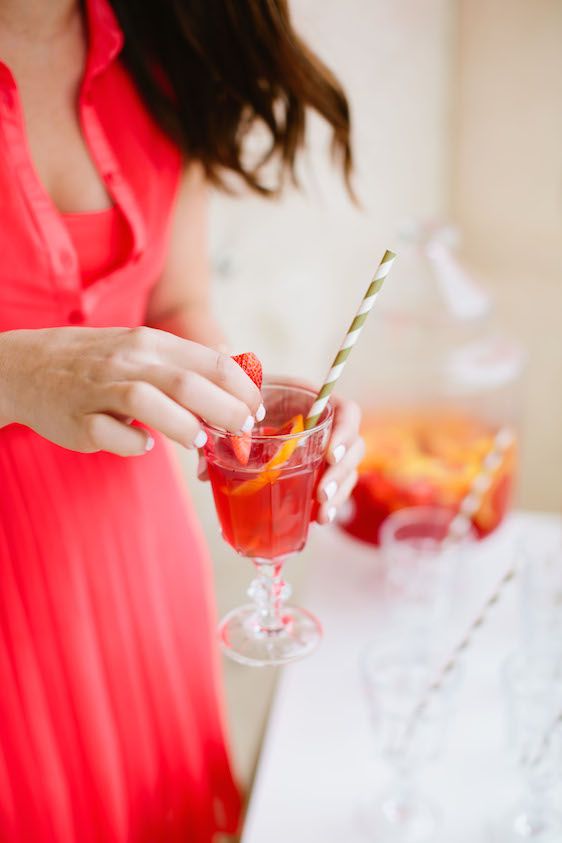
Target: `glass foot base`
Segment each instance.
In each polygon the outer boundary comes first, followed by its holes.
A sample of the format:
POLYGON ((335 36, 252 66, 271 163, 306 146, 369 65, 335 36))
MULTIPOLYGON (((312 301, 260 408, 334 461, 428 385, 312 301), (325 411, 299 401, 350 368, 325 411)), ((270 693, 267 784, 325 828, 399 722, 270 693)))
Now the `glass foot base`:
POLYGON ((413 801, 404 802, 391 797, 374 804, 366 801, 359 809, 359 824, 366 840, 399 843, 422 843, 433 839, 439 824, 436 809, 425 801, 417 798, 413 801))
POLYGON ((562 839, 562 823, 560 817, 550 808, 546 808, 541 814, 530 814, 522 810, 514 810, 505 815, 502 820, 494 824, 490 829, 489 837, 490 843, 524 843, 529 840, 533 843, 559 843, 562 839))
POLYGON ((288 606, 283 608, 283 625, 280 629, 269 631, 261 630, 255 605, 247 605, 233 610, 224 617, 219 626, 219 636, 222 650, 226 656, 242 664, 253 666, 281 665, 295 661, 309 655, 320 643, 322 636, 322 628, 315 616, 303 609, 288 606))

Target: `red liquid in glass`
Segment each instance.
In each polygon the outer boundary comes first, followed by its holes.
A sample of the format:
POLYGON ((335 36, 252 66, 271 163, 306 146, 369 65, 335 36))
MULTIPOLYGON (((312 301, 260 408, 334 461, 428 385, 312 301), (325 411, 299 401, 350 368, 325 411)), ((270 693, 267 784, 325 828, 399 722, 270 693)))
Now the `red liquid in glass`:
POLYGON ((263 467, 252 470, 244 470, 210 461, 208 467, 217 513, 225 540, 239 553, 246 556, 267 559, 281 558, 300 551, 306 543, 312 507, 322 458, 303 466, 293 467, 289 464, 278 471, 274 480, 253 490, 245 491, 243 485, 262 477, 263 467))

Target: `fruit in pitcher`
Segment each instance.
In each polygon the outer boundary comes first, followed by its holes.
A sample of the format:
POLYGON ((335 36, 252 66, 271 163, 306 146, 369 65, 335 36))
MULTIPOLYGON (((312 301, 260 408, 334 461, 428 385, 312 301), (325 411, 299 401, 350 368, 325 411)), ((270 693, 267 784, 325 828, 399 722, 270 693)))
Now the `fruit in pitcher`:
MULTIPOLYGON (((359 470, 359 480, 354 490, 348 520, 343 526, 346 531, 365 541, 377 544, 380 525, 389 514, 405 507, 420 506, 440 506, 456 511, 482 466, 482 462, 492 446, 495 430, 479 420, 458 412, 430 409, 417 411, 401 411, 372 414, 364 419, 362 431, 367 451, 359 470)), ((516 450, 513 446, 503 455, 503 459, 473 521, 478 536, 485 536, 501 522, 509 505, 516 463, 516 450)))

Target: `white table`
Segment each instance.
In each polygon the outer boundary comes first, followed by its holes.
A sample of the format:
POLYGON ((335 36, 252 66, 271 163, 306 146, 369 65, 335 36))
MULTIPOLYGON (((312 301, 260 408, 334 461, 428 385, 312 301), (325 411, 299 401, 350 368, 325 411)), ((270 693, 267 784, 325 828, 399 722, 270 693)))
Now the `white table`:
MULTIPOLYGON (((381 627, 380 590, 376 583, 377 551, 352 541, 334 528, 314 531, 303 605, 315 612, 323 621, 325 637, 320 649, 307 659, 283 669, 275 697, 243 835, 243 843, 366 843, 357 821, 357 805, 364 797, 381 789, 387 781, 385 767, 376 759, 367 711, 360 683, 357 658, 367 642, 376 637, 384 638, 385 632, 381 627)), ((512 585, 468 654, 460 698, 444 756, 423 772, 423 792, 443 807, 443 821, 437 840, 441 843, 484 843, 489 825, 518 795, 518 777, 506 753, 498 669, 503 658, 517 645, 520 632, 518 586, 512 585)), ((515 513, 497 533, 481 544, 473 557, 453 625, 442 633, 453 646, 460 632, 513 557, 523 538, 538 543, 560 534, 561 519, 553 515, 515 513)))

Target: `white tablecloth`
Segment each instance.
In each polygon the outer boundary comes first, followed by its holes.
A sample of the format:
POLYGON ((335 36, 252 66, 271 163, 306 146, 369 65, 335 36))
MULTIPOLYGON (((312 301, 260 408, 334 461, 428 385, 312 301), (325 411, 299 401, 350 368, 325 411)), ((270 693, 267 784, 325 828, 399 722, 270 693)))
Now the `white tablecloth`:
MULTIPOLYGON (((283 669, 273 705, 243 835, 243 843, 363 843, 366 839, 357 821, 357 806, 364 798, 381 790, 388 781, 386 767, 377 760, 358 669, 359 655, 368 641, 383 637, 376 551, 348 539, 335 528, 314 531, 303 605, 316 613, 324 625, 325 638, 319 650, 307 659, 283 669)), ((442 808, 442 822, 437 839, 440 843, 484 843, 490 825, 518 796, 519 778, 506 751, 503 708, 497 670, 503 658, 517 646, 520 634, 519 587, 513 584, 466 657, 463 683, 446 750, 440 759, 422 771, 422 790, 442 808)), ((552 515, 515 513, 497 533, 482 543, 471 557, 453 621, 442 631, 446 648, 453 643, 524 541, 537 545, 560 532, 561 519, 552 515)))

